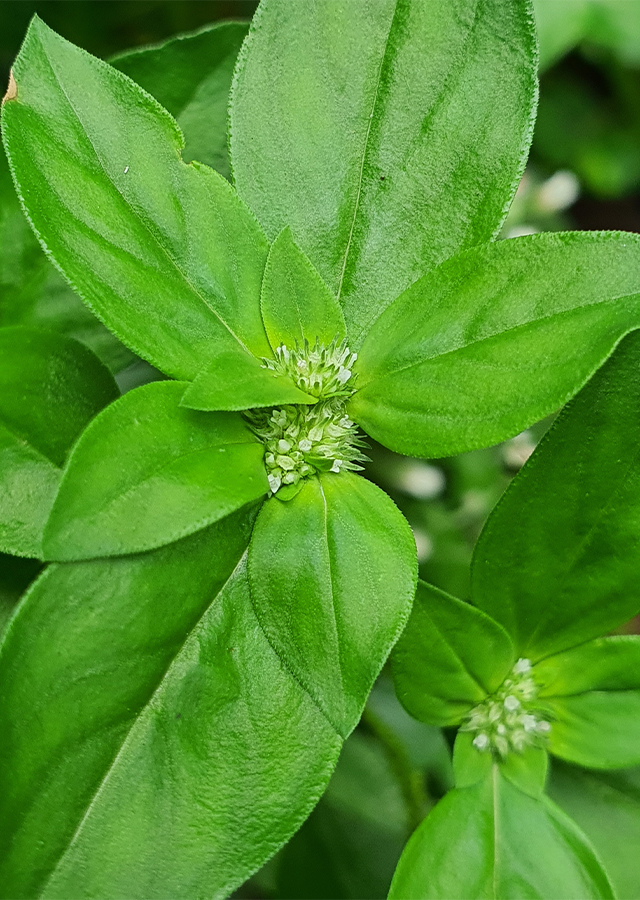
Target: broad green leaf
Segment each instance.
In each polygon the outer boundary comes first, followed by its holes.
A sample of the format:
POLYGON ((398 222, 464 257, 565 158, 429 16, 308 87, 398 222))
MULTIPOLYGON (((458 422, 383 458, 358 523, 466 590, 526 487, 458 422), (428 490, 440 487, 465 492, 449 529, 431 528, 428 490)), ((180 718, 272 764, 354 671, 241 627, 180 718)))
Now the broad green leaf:
POLYGON ((632 617, 640 608, 640 583, 638 579, 640 516, 640 461, 637 450, 640 439, 640 334, 627 336, 611 358, 559 417, 514 481, 490 517, 476 546, 472 568, 472 601, 502 624, 512 638, 518 655, 538 660, 603 634, 632 617))
POLYGON ((256 522, 249 550, 249 573, 252 598, 259 621, 276 652, 334 726, 344 737, 355 727, 373 683, 406 622, 415 590, 415 546, 409 527, 389 497, 371 483, 349 472, 311 477, 295 497, 284 504, 274 496, 263 507, 256 522))
POLYGON ((340 739, 271 649, 253 615, 242 557, 253 517, 244 511, 174 545, 136 557, 51 566, 36 583, 9 626, 0 653, 3 702, 0 712, 0 878, 4 896, 17 898, 130 897, 191 899, 197 896, 223 898, 269 857, 300 826, 326 785, 340 748, 340 739))
POLYGON ((158 382, 133 390, 108 408, 83 433, 68 462, 47 526, 44 542, 46 558, 63 561, 136 553, 168 544, 211 524, 268 492, 268 484, 263 462, 263 448, 250 432, 240 416, 234 413, 203 413, 181 408, 179 403, 186 385, 179 382, 158 382))
POLYGON ((42 532, 54 499, 67 453, 87 423, 107 404, 118 396, 118 390, 108 370, 88 349, 75 340, 44 331, 17 327, 0 329, 0 550, 22 556, 42 557, 42 532))
POLYGON ((398 865, 389 896, 393 900, 512 900, 516 897, 573 900, 592 898, 613 898, 611 885, 586 838, 571 819, 546 798, 536 799, 521 791, 500 773, 499 766, 494 764, 490 775, 472 786, 451 791, 432 811, 411 838, 398 865))
POLYGON ((46 257, 38 243, 20 206, 11 177, 4 151, 0 146, 0 326, 22 326, 46 328, 77 339, 88 346, 114 372, 120 371, 135 358, 98 320, 63 279, 46 257))
POLYGON ((289 377, 276 373, 268 368, 258 359, 238 346, 226 348, 217 353, 209 365, 200 372, 184 394, 180 405, 197 410, 245 410, 253 408, 290 404, 314 404, 318 399, 300 390, 289 377))
POLYGON ((241 197, 251 206, 272 241, 286 225, 343 306, 351 348, 357 351, 369 327, 382 310, 423 273, 463 247, 490 239, 499 227, 523 169, 532 126, 536 92, 534 27, 529 2, 505 3, 501 0, 441 0, 418 4, 407 0, 366 0, 356 3, 263 0, 239 58, 231 102, 231 155, 234 178, 241 197))
POLYGON ((640 868, 637 863, 640 840, 640 768, 619 772, 590 771, 556 762, 552 767, 549 788, 551 796, 580 826, 592 842, 603 862, 613 885, 616 897, 620 900, 636 900, 640 895, 640 868))
POLYGON ((549 739, 549 750, 560 758, 591 768, 619 768, 640 764, 640 637, 634 635, 603 638, 545 659, 535 667, 535 679, 541 686, 540 696, 544 698, 552 723, 549 739))
POLYGON ((349 403, 350 415, 375 439, 396 451, 411 455, 440 457, 499 442, 555 411, 580 389, 625 333, 640 324, 640 237, 622 233, 569 233, 536 235, 494 243, 460 254, 417 282, 385 311, 368 335, 355 366, 359 390, 349 403))
POLYGON ((270 352, 259 311, 260 284, 268 247, 258 225, 222 176, 202 164, 185 165, 179 156, 184 140, 173 118, 128 77, 60 38, 36 17, 32 22, 13 70, 17 94, 3 106, 3 137, 21 198, 41 241, 74 288, 117 336, 164 373, 191 380, 218 350, 239 344, 260 356, 270 352))
POLYGON ((266 331, 273 351, 281 344, 291 347, 302 345, 306 339, 312 345, 317 341, 328 346, 333 340, 342 341, 346 334, 343 314, 337 301, 308 258, 297 246, 293 240, 290 229, 286 227, 278 236, 271 247, 267 261, 262 285, 261 308, 266 331))
POLYGON ((248 22, 221 22, 188 34, 179 35, 160 44, 129 51, 110 60, 112 64, 135 81, 158 100, 176 119, 185 136, 184 158, 186 162, 195 159, 212 167, 225 177, 230 177, 227 144, 227 117, 229 94, 235 62, 241 45, 248 30, 248 22))
POLYGON ((515 659, 512 643, 503 628, 479 610, 420 580, 410 619, 392 654, 392 669, 397 696, 409 713, 419 720, 442 726, 458 724, 466 713, 499 687, 513 666, 515 659))
POLYGON ((468 788, 490 777, 494 762, 492 754, 479 752, 473 744, 473 735, 468 732, 460 731, 456 734, 453 750, 452 764, 456 789, 468 788))

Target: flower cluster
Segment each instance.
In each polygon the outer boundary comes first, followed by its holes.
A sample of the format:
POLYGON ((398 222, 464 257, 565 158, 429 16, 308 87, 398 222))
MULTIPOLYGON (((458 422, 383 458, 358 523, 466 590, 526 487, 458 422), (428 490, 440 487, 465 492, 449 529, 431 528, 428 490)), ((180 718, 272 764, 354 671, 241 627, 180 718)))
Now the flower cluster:
POLYGON ((264 360, 265 367, 291 377, 300 389, 319 398, 315 405, 289 405, 273 409, 254 409, 245 414, 254 433, 265 445, 265 462, 271 493, 275 494, 281 486, 296 485, 305 477, 318 472, 339 472, 345 470, 360 470, 366 458, 361 449, 365 446, 356 426, 346 414, 346 399, 354 392, 351 369, 357 355, 350 352, 345 342, 339 344, 335 340, 327 347, 317 341, 312 348, 305 339, 304 345, 291 349, 283 345, 277 347, 275 360, 264 360))
POLYGON ((481 752, 489 750, 504 758, 511 750, 522 752, 527 746, 540 744, 542 739, 549 733, 551 726, 549 722, 535 714, 534 704, 537 694, 537 686, 531 673, 531 660, 521 658, 515 664, 510 674, 497 691, 472 710, 461 730, 474 733, 473 745, 481 752))
POLYGON ((288 348, 283 344, 276 348, 275 359, 262 359, 264 367, 281 374, 289 376, 300 389, 313 396, 325 399, 331 397, 349 397, 353 392, 353 382, 347 388, 347 384, 352 378, 352 367, 357 357, 357 353, 351 353, 345 340, 338 344, 335 338, 328 347, 317 340, 312 348, 305 338, 302 348, 297 343, 294 349, 288 348))

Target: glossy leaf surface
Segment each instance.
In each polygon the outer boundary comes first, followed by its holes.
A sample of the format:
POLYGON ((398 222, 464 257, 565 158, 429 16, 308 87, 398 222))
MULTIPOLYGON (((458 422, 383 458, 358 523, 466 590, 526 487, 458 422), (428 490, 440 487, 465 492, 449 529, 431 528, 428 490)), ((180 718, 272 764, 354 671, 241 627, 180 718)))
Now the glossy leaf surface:
POLYGON ((266 367, 261 361, 238 346, 229 348, 217 353, 211 362, 195 379, 185 392, 181 402, 184 407, 200 410, 239 410, 287 404, 315 403, 318 399, 301 391, 290 378, 276 373, 266 367))
POLYGON ((13 68, 18 94, 3 106, 3 137, 22 199, 39 237, 66 277, 90 306, 126 344, 166 374, 191 379, 211 358, 214 349, 240 344, 261 355, 269 352, 259 310, 260 284, 268 247, 259 227, 227 182, 209 168, 193 163, 186 166, 179 157, 184 140, 173 118, 126 76, 63 40, 35 17, 13 68))
POLYGON ((158 100, 176 119, 185 137, 184 160, 188 162, 195 159, 212 167, 225 177, 230 177, 227 144, 227 116, 229 93, 235 62, 241 45, 248 30, 248 23, 236 22, 222 22, 188 34, 179 35, 157 45, 141 48, 121 54, 111 60, 112 64, 131 78, 158 100))
POLYGON ((640 870, 637 864, 637 852, 640 845, 640 768, 615 772, 590 771, 558 762, 553 765, 548 789, 552 798, 573 818, 588 836, 604 864, 613 884, 616 897, 620 900, 635 900, 640 894, 640 870))
POLYGON ((46 328, 76 339, 85 344, 114 372, 120 371, 134 359, 133 355, 102 325, 60 275, 46 257, 38 243, 20 206, 11 177, 4 151, 0 147, 0 326, 22 326, 46 328))
POLYGON ((518 655, 537 660, 598 636, 631 618, 640 609, 640 583, 638 579, 640 518, 640 462, 637 451, 640 440, 640 334, 630 335, 578 396, 560 415, 531 458, 518 474, 489 519, 476 546, 472 571, 472 601, 504 625, 514 641, 518 655))
POLYGON ((555 411, 576 393, 607 357, 623 335, 640 324, 640 239, 635 235, 619 233, 540 234, 491 244, 457 256, 416 283, 386 310, 369 333, 356 364, 359 390, 350 402, 350 414, 374 438, 394 450, 408 455, 441 457, 499 442, 555 411))
POLYGON ((350 473, 309 478, 294 498, 285 503, 273 497, 263 507, 256 522, 249 550, 249 571, 251 592, 257 616, 276 652, 339 732, 345 737, 357 723, 369 691, 409 615, 415 587, 415 544, 407 523, 388 496, 370 482, 350 473))
POLYGON ((294 242, 289 228, 285 228, 272 244, 266 264, 261 295, 261 308, 266 331, 273 350, 283 343, 291 348, 298 344, 302 346, 306 338, 312 346, 316 340, 328 346, 333 340, 342 341, 346 334, 343 315, 338 302, 307 257, 294 242))
POLYGON ((42 531, 54 499, 60 477, 60 471, 69 450, 87 423, 107 404, 118 396, 118 390, 110 373, 91 352, 77 341, 44 331, 17 327, 0 329, 0 550, 24 556, 42 557, 42 531))
POLYGON ((84 433, 70 457, 45 533, 45 551, 47 559, 68 560, 136 553, 167 544, 207 526, 268 492, 268 483, 262 459, 263 450, 237 413, 199 413, 178 406, 186 384, 178 382, 160 382, 135 389, 103 412, 84 433))
POLYGON ((409 0, 368 0, 356 3, 268 2, 261 4, 241 56, 232 91, 231 122, 232 167, 239 193, 254 210, 271 240, 287 225, 342 304, 352 349, 357 350, 375 317, 420 275, 464 246, 490 239, 500 224, 523 168, 531 129, 536 89, 533 23, 528 3, 464 0, 413 3, 409 0))
POLYGON ((441 726, 458 724, 466 713, 499 687, 515 661, 513 646, 504 629, 479 610, 420 580, 410 619, 392 654, 392 669, 397 695, 409 713, 419 720, 441 726))
POLYGON ((136 557, 51 566, 34 586, 7 633, 0 655, 3 696, 0 733, 1 876, 3 897, 138 897, 161 898, 225 897, 298 828, 325 787, 342 742, 271 649, 253 615, 241 558, 253 518, 242 512, 172 546, 136 557))
POLYGON ((490 775, 473 786, 451 791, 428 816, 409 841, 396 871, 389 896, 393 900, 451 900, 511 900, 515 897, 542 898, 561 897, 565 900, 586 900, 590 898, 613 898, 611 887, 606 876, 586 838, 569 818, 548 799, 536 799, 522 792, 500 773, 498 765, 494 765, 490 775))

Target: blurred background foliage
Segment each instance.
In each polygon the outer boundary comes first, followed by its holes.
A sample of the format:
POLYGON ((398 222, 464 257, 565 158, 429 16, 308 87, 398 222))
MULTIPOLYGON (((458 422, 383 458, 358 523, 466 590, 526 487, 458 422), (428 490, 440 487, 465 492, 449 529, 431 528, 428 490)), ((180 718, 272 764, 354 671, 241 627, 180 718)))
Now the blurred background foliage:
MULTIPOLYGON (((503 230, 503 239, 544 230, 607 228, 640 232, 640 0, 534 0, 541 54, 540 103, 530 162, 503 230)), ((401 849, 414 827, 452 784, 450 751, 453 735, 412 720, 396 701, 387 671, 374 690, 363 720, 346 744, 329 789, 306 824, 269 864, 236 893, 239 898, 384 898, 401 849)), ((469 597, 469 567, 473 545, 491 508, 548 427, 548 420, 498 447, 443 460, 410 460, 373 445, 367 474, 392 496, 415 530, 421 577, 460 597, 469 597)), ((31 16, 36 13, 65 37, 104 58, 221 20, 249 20, 257 4, 252 0, 0 0, 0 75, 5 81, 31 16)), ((160 375, 111 338, 42 255, 18 206, 5 160, 0 159, 0 326, 35 323, 69 333, 90 345, 117 374, 124 391, 160 375)), ((557 763, 551 772, 551 796, 571 814, 590 837, 608 868, 621 900, 640 898, 640 869, 636 863, 640 836, 640 770, 601 773, 557 763)), ((0 554, 0 630, 8 618, 22 591, 38 573, 41 564, 0 554)), ((637 621, 626 628, 637 632, 637 621)))

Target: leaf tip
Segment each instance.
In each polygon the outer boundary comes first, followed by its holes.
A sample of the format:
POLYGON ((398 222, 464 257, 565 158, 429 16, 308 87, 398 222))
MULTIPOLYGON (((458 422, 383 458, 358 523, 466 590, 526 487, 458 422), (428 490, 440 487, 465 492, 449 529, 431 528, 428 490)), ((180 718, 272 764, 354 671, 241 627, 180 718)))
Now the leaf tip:
POLYGON ((2 100, 2 105, 9 101, 16 100, 18 91, 16 82, 13 74, 13 70, 10 70, 9 80, 7 89, 5 94, 2 100))

